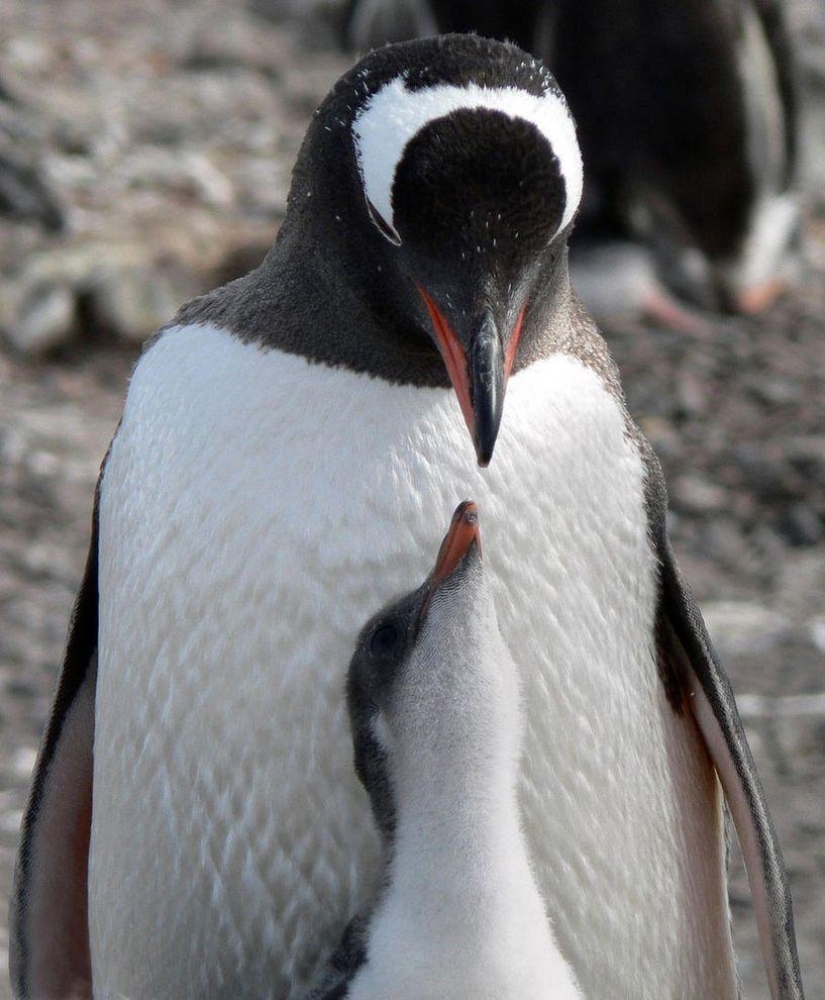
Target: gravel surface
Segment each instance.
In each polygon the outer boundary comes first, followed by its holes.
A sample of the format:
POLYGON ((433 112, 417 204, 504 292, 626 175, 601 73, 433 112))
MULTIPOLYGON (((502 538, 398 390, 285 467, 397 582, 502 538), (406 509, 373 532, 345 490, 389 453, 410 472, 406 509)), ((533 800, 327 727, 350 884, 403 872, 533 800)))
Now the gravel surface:
MULTIPOLYGON (((255 20, 238 5, 0 0, 0 21, 13 29, 0 37, 0 137, 12 127, 29 130, 27 143, 64 214, 64 227, 57 235, 36 222, 0 223, 0 294, 16 311, 29 271, 49 259, 48 276, 37 276, 52 292, 51 330, 64 318, 56 353, 28 355, 7 329, 0 349, 0 898, 7 897, 21 812, 65 637, 66 623, 85 560, 92 493, 100 461, 116 423, 145 318, 143 275, 160 266, 170 279, 157 309, 253 264, 272 234, 282 211, 289 170, 311 109, 348 62, 338 54, 299 46, 291 27, 255 20), (118 278, 100 278, 100 246, 114 247, 118 278), (144 320, 127 306, 105 306, 129 281, 144 320)), ((673 541, 688 578, 692 581, 739 698, 791 874, 801 958, 809 998, 825 996, 825 197, 811 190, 806 273, 800 287, 763 318, 709 320, 705 333, 677 334, 641 324, 606 331, 624 376, 631 407, 660 454, 671 487, 673 541)), ((730 890, 746 997, 766 998, 748 888, 736 850, 730 890)), ((0 954, 8 945, 4 908, 0 907, 0 954)), ((9 994, 0 978, 0 1000, 9 994)))

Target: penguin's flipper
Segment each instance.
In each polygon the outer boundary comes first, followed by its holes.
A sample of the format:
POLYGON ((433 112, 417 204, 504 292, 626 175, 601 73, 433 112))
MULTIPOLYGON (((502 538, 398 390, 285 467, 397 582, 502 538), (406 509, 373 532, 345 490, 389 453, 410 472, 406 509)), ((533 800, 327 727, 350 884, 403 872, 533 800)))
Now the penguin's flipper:
POLYGON ((679 572, 664 528, 657 533, 658 552, 661 563, 661 587, 658 628, 660 658, 666 660, 666 681, 672 681, 693 712, 721 782, 745 860, 772 1000, 804 1000, 798 959, 791 898, 782 854, 729 680, 721 666, 692 593, 679 572))
POLYGON ((66 653, 45 735, 40 749, 22 827, 10 906, 10 972, 15 998, 91 998, 92 994, 87 905, 88 858, 92 805, 92 761, 98 620, 98 503, 96 497, 90 548, 81 588, 73 611, 66 653))
POLYGON ((366 961, 366 938, 368 918, 358 914, 350 920, 343 933, 340 943, 330 958, 318 984, 311 991, 307 1000, 342 1000, 347 996, 352 979, 366 961))

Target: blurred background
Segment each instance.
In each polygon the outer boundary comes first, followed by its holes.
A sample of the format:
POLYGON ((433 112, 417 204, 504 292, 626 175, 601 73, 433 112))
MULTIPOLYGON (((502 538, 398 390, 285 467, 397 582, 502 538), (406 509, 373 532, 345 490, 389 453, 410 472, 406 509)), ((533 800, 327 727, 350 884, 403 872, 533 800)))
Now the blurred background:
MULTIPOLYGON (((309 117, 334 80, 352 64, 352 4, 293 0, 202 0, 0 0, 0 964, 5 967, 8 942, 5 910, 20 819, 85 557, 94 485, 141 343, 191 296, 247 271, 260 260, 283 218, 292 164, 309 117)), ((671 492, 673 542, 731 676, 777 826, 791 877, 803 973, 809 997, 825 996, 825 289, 825 4, 820 0, 787 0, 788 30, 797 58, 801 106, 798 129, 802 222, 791 285, 758 315, 715 313, 692 301, 676 314, 631 308, 602 320, 634 413, 662 459, 671 492)), ((734 850, 731 897, 745 996, 767 997, 746 880, 734 850)), ((0 999, 8 996, 7 980, 0 974, 0 999)))

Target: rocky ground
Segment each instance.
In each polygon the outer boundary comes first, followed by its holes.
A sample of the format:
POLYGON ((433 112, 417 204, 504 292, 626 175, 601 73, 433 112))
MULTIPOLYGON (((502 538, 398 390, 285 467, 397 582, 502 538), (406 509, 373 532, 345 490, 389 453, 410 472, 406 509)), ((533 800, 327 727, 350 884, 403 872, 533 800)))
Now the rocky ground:
MULTIPOLYGON (((84 562, 93 487, 99 462, 116 423, 137 344, 186 297, 253 264, 282 217, 291 163, 311 109, 350 60, 330 50, 328 33, 315 22, 312 30, 256 16, 238 5, 147 0, 113 2, 0 0, 0 154, 16 158, 30 217, 0 221, 0 705, 0 900, 7 896, 21 811, 64 640, 67 618, 84 562)), ((686 336, 638 324, 608 331, 634 411, 660 454, 671 485, 673 541, 730 672, 783 844, 792 880, 802 961, 809 997, 825 996, 825 433, 822 393, 825 375, 825 208, 822 158, 808 154, 809 217, 805 275, 798 289, 761 319, 712 319, 706 332, 686 336)), ((746 997, 766 997, 746 883, 735 856, 731 892, 746 997)), ((795 8, 811 88, 825 80, 817 0, 798 0, 795 8)), ((825 101, 813 93, 807 129, 825 144, 825 101)), ((287 5, 260 1, 257 13, 280 14, 287 5)), ((12 203, 7 177, 0 181, 0 205, 12 203)), ((5 915, 0 904, 0 953, 7 947, 5 915)))

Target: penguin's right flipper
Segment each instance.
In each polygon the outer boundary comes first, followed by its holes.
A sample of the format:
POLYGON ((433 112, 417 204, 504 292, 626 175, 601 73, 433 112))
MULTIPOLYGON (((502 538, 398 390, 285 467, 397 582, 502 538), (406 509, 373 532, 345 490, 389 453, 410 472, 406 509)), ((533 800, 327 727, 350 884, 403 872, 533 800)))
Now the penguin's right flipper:
POLYGON ((88 884, 88 859, 92 805, 92 772, 98 624, 98 487, 93 518, 91 542, 85 572, 72 617, 66 653, 44 739, 39 752, 21 831, 10 906, 10 972, 14 996, 20 998, 83 1000, 92 996, 87 902, 88 884))
POLYGON ((773 1000, 803 1000, 804 996, 796 944, 791 896, 781 850, 730 684, 715 651, 690 588, 681 577, 662 521, 655 533, 661 566, 661 586, 658 631, 659 658, 664 660, 665 682, 671 692, 687 701, 696 720, 721 783, 743 853, 751 889, 762 951, 773 1000))

